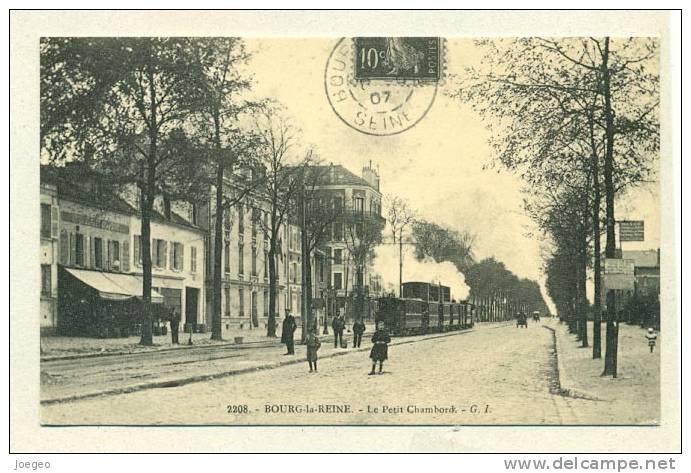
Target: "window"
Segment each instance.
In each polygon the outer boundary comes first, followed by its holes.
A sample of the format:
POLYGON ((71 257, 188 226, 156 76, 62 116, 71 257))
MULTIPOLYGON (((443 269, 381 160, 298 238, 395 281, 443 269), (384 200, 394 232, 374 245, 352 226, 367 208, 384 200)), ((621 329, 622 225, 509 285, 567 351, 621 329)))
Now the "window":
POLYGON ((190 272, 192 273, 196 273, 197 269, 197 248, 193 246, 190 249, 190 272))
POLYGON ((268 317, 269 311, 269 294, 267 290, 263 291, 263 308, 264 306, 263 312, 265 317, 268 317))
POLYGON ((178 271, 184 270, 184 246, 178 242, 173 242, 171 249, 172 252, 171 257, 171 269, 178 271))
POLYGON ((335 196, 333 201, 334 209, 338 211, 339 211, 342 209, 343 205, 343 201, 342 197, 338 196, 336 198, 335 196))
POLYGON ((51 204, 41 204, 41 238, 51 238, 51 204))
POLYGON ((336 241, 342 241, 343 239, 343 224, 339 222, 335 222, 333 226, 333 239, 336 241))
POLYGON ((41 295, 44 296, 50 297, 52 293, 51 265, 41 265, 41 295))
POLYGON ((232 225, 231 218, 231 214, 229 209, 225 209, 223 212, 223 227, 226 233, 229 233, 231 229, 232 225))
POLYGON ((75 244, 75 264, 79 266, 84 266, 84 235, 80 233, 76 233, 75 244))
POLYGON ((238 289, 239 307, 239 316, 242 317, 245 315, 244 312, 244 289, 240 288, 238 289))
POLYGON ((120 269, 120 246, 119 241, 110 241, 110 269, 120 269))
POLYGON ((343 250, 341 249, 334 249, 334 264, 342 264, 343 262, 343 250))
POLYGON ((257 251, 255 247, 253 247, 252 250, 252 263, 251 261, 252 267, 251 271, 252 276, 257 276, 257 251))
POLYGON ((256 238, 257 236, 257 229, 259 221, 259 213, 258 209, 254 208, 252 210, 252 238, 256 238))
MULTIPOLYGON (((103 267, 103 239, 97 236, 94 240, 94 257, 93 266, 99 269, 103 267)), ((139 236, 135 236, 135 259, 139 257, 139 261, 141 264, 141 256, 139 251, 138 240, 139 236)))
POLYGON ((360 197, 355 197, 354 200, 354 208, 356 212, 363 212, 364 210, 364 198, 360 197))
POLYGON ((241 242, 238 245, 238 274, 243 276, 244 272, 244 246, 241 242))
POLYGON ((224 269, 225 273, 230 273, 230 244, 229 240, 226 239, 225 243, 224 244, 224 269))
POLYGON ((167 243, 165 240, 157 239, 152 239, 152 262, 155 267, 162 268, 166 268, 167 247, 167 243))
POLYGON ((197 204, 192 204, 191 209, 190 215, 191 217, 191 222, 194 226, 199 224, 199 208, 197 204))
POLYGON ((342 278, 342 273, 334 273, 334 289, 338 290, 342 289, 343 285, 342 278))
POLYGON ((269 255, 267 251, 265 251, 264 254, 264 279, 268 279, 269 275, 269 255))
POLYGON ((225 308, 224 312, 225 316, 229 317, 230 315, 230 309, 231 305, 230 298, 230 288, 228 287, 224 287, 224 296, 225 308))
POLYGON ((243 234, 244 232, 244 212, 243 205, 239 204, 237 208, 238 218, 238 230, 239 234, 243 234))
MULTIPOLYGON (((135 264, 142 266, 141 240, 141 236, 139 235, 135 235, 134 238, 134 258, 135 264)), ((103 259, 99 260, 97 257, 97 261, 103 261, 101 260, 103 259)))

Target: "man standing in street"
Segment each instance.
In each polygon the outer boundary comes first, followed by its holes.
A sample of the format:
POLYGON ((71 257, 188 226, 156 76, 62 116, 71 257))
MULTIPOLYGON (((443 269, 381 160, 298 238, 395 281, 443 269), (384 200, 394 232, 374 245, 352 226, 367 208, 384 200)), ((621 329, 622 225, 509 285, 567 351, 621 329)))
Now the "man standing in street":
POLYGON ((282 326, 282 335, 281 342, 286 344, 287 349, 287 353, 285 355, 294 355, 294 332, 297 326, 294 318, 291 314, 289 309, 286 309, 285 313, 285 317, 282 326))
POLYGON ((332 324, 332 328, 334 332, 334 348, 338 348, 339 346, 343 344, 343 332, 345 325, 344 320, 341 315, 334 317, 332 324))
POLYGON ((171 332, 172 344, 179 345, 179 332, 180 316, 177 311, 177 309, 173 309, 170 322, 171 332))
POLYGON ((366 329, 365 325, 362 319, 357 319, 353 324, 352 328, 354 336, 353 345, 354 348, 359 348, 362 340, 362 336, 366 329))

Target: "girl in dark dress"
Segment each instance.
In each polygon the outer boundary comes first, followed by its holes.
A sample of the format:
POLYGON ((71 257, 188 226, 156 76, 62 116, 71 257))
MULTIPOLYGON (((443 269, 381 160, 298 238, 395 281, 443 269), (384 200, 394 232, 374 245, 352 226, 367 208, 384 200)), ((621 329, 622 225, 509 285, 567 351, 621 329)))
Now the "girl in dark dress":
POLYGON ((384 360, 388 359, 388 343, 390 343, 391 339, 389 335, 385 330, 383 322, 379 322, 377 325, 377 329, 372 337, 373 346, 370 353, 370 357, 373 362, 372 369, 369 375, 374 375, 377 362, 379 362, 379 372, 381 375, 384 360))
POLYGON ((309 372, 317 372, 317 360, 318 358, 317 353, 321 345, 321 343, 316 333, 316 327, 310 328, 310 330, 306 338, 307 355, 307 359, 309 366, 309 372))

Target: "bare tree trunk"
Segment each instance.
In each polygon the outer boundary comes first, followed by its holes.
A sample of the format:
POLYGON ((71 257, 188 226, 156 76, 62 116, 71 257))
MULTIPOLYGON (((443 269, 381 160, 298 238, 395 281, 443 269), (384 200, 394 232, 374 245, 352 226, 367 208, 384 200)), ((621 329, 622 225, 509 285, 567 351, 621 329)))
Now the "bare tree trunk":
POLYGON ((156 190, 156 179, 157 135, 156 122, 157 112, 155 87, 153 70, 150 68, 148 72, 149 78, 149 86, 151 98, 150 113, 150 124, 148 132, 149 138, 149 152, 147 158, 146 172, 144 189, 142 189, 141 222, 141 245, 143 276, 142 300, 143 308, 140 345, 153 346, 152 329, 152 313, 151 300, 152 278, 151 243, 151 233, 150 222, 156 190))
POLYGON ((215 206, 214 235, 213 287, 212 302, 212 329, 211 340, 222 340, 222 298, 221 294, 222 290, 222 276, 223 272, 222 263, 223 237, 223 221, 224 217, 223 200, 223 182, 224 172, 223 161, 219 155, 217 165, 215 206))
POLYGON ((271 234, 268 257, 269 259, 269 310, 267 328, 267 337, 276 337, 276 321, 277 289, 278 280, 277 276, 276 259, 277 246, 276 235, 277 232, 272 229, 271 234))
POLYGON ((597 359, 601 358, 601 316, 602 312, 601 305, 602 290, 601 283, 601 256, 600 209, 601 201, 599 175, 599 167, 598 156, 594 152, 592 169, 593 173, 593 183, 594 195, 592 207, 592 218, 593 238, 594 260, 593 264, 594 280, 593 323, 593 359, 597 359))
MULTIPOLYGON (((612 258, 616 256, 614 203, 615 193, 613 180, 614 162, 614 132, 613 113, 611 104, 610 73, 608 66, 610 38, 606 36, 604 50, 602 56, 602 66, 606 144, 604 166, 606 213, 606 246, 605 250, 606 258, 612 258)), ((610 375, 616 378, 617 350, 616 329, 615 325, 616 313, 616 293, 610 289, 607 293, 607 327, 605 363, 603 376, 610 375)))
POLYGON ((140 248, 142 261, 143 275, 142 316, 140 345, 153 346, 152 329, 152 313, 151 300, 152 278, 151 243, 150 214, 151 216, 152 201, 150 188, 148 188, 142 193, 141 206, 141 235, 140 248))
POLYGON ((586 200, 583 230, 579 236, 580 244, 580 257, 579 266, 580 272, 578 280, 579 289, 578 293, 580 302, 581 340, 581 348, 589 347, 588 338, 588 302, 586 292, 587 268, 587 233, 588 235, 587 217, 589 210, 586 200))

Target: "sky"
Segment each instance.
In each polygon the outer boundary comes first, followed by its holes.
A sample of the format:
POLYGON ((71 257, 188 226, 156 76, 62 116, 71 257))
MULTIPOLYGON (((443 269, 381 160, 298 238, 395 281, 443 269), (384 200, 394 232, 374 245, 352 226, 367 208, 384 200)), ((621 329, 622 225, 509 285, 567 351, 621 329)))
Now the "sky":
MULTIPOLYGON (((345 125, 332 110, 326 96, 324 84, 326 62, 338 39, 252 39, 246 39, 247 46, 254 56, 247 69, 254 75, 253 91, 257 96, 274 98, 283 104, 302 132, 303 147, 313 146, 323 162, 339 163, 357 174, 368 162, 379 168, 382 194, 407 198, 420 217, 457 230, 468 231, 476 235, 475 254, 478 259, 494 256, 518 276, 537 280, 544 286, 541 252, 541 237, 523 211, 520 179, 507 171, 484 168, 493 158, 488 142, 489 135, 479 116, 467 105, 444 94, 453 90, 452 74, 462 74, 465 67, 478 64, 480 52, 471 39, 448 39, 446 45, 445 65, 447 79, 441 83, 434 103, 425 117, 413 128, 394 136, 374 136, 361 133, 345 125)), ((646 242, 626 244, 625 249, 659 248, 659 194, 655 185, 632 193, 617 208, 617 218, 646 219, 646 242)))

